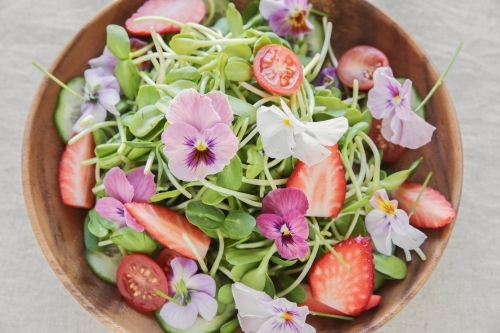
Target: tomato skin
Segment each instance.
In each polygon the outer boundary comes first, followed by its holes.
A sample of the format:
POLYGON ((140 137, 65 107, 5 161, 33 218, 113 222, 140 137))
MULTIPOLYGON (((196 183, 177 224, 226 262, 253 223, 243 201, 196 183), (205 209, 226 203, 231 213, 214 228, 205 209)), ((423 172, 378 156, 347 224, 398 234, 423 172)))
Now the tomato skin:
POLYGON ((168 282, 164 272, 156 262, 147 256, 140 254, 133 254, 124 258, 120 263, 118 267, 116 280, 118 288, 121 294, 131 306, 138 310, 146 312, 151 312, 161 307, 167 300, 156 294, 155 290, 159 290, 168 295, 168 282))
POLYGON ((372 89, 374 84, 373 77, 373 73, 377 68, 389 66, 389 62, 387 56, 380 50, 374 47, 365 45, 355 46, 342 55, 338 62, 337 74, 341 82, 347 87, 352 88, 354 79, 357 79, 359 84, 359 89, 364 91, 372 89))
POLYGON ((386 140, 383 136, 381 132, 381 127, 382 119, 373 119, 371 127, 368 135, 374 142, 377 147, 378 148, 383 150, 383 154, 382 159, 385 162, 394 162, 401 157, 401 155, 405 152, 406 148, 399 145, 394 144, 386 140))
POLYGON ((253 73, 258 83, 266 90, 272 93, 280 95, 288 95, 295 92, 300 88, 303 78, 303 69, 299 59, 292 51, 280 45, 274 44, 270 44, 261 48, 256 55, 253 64, 253 73))
POLYGON ((159 254, 156 260, 157 263, 167 276, 171 273, 171 261, 176 258, 178 257, 182 257, 182 255, 168 248, 164 248, 159 254))

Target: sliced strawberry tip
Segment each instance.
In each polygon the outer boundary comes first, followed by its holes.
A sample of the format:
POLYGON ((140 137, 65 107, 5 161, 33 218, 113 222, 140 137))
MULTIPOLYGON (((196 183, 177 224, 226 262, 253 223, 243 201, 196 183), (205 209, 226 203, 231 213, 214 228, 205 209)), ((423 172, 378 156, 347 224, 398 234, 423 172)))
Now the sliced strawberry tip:
POLYGON ((375 307, 381 302, 382 298, 382 296, 373 294, 370 299, 367 305, 364 310, 369 310, 375 307))

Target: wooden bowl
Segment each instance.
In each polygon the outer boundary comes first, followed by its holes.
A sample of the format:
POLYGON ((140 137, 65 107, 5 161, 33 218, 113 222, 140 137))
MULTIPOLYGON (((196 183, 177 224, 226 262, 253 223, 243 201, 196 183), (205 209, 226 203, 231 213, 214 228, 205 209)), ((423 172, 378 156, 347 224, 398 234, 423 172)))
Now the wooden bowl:
MULTIPOLYGON (((116 288, 99 280, 88 267, 84 257, 83 232, 83 223, 86 211, 63 206, 58 187, 58 164, 64 147, 54 127, 53 116, 60 87, 46 78, 41 85, 31 107, 25 131, 23 146, 23 187, 27 209, 35 235, 49 263, 69 292, 91 313, 112 330, 116 332, 162 332, 153 316, 135 311, 124 302, 116 288)), ((329 14, 334 26, 332 42, 335 53, 339 56, 352 46, 364 44, 376 46, 387 55, 396 76, 410 78, 422 96, 426 95, 439 77, 439 73, 419 45, 392 19, 365 0, 313 0, 314 7, 329 14)), ((427 104, 427 120, 437 128, 430 143, 420 149, 406 152, 395 168, 403 168, 419 157, 424 157, 424 162, 412 179, 421 183, 429 171, 435 173, 429 185, 439 190, 458 210, 462 184, 462 151, 460 133, 454 109, 446 88, 442 86, 427 104)), ((417 292, 433 271, 445 249, 453 227, 453 223, 443 228, 425 231, 428 236, 422 248, 427 255, 427 261, 423 262, 417 257, 409 264, 408 276, 405 280, 388 282, 380 291, 382 301, 379 306, 362 314, 353 323, 309 316, 309 321, 320 332, 371 332, 380 327, 402 309, 417 292)), ((109 5, 88 23, 68 44, 49 70, 64 82, 83 73, 88 68, 87 61, 101 54, 106 41, 106 26, 111 23, 122 24, 145 0, 119 0, 109 5)), ((246 1, 234 1, 241 10, 246 1)))

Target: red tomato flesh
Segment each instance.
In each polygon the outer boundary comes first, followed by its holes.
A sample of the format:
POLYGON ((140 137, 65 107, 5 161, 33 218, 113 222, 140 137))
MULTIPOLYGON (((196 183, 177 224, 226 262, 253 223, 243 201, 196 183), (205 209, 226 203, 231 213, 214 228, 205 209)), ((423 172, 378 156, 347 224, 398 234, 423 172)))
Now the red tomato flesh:
POLYGON ((374 47, 365 45, 361 45, 352 48, 342 55, 338 62, 337 73, 338 77, 343 84, 349 88, 353 88, 353 81, 357 78, 359 85, 359 90, 370 90, 374 86, 373 77, 373 73, 377 68, 389 66, 389 62, 387 56, 380 50, 374 47))
POLYGON ((294 93, 300 88, 303 78, 303 70, 299 59, 292 51, 282 46, 275 44, 270 44, 261 48, 256 55, 253 64, 253 73, 258 83, 266 90, 272 93, 280 95, 288 95, 294 93))
POLYGON ((377 147, 378 148, 383 150, 383 155, 382 160, 386 162, 393 162, 400 158, 405 151, 405 147, 398 145, 392 143, 386 140, 381 133, 381 127, 382 119, 373 119, 370 131, 368 135, 374 142, 377 147))
POLYGON ((168 283, 165 274, 158 264, 150 258, 141 254, 133 254, 124 258, 120 263, 118 267, 116 280, 118 288, 121 294, 131 306, 140 311, 151 312, 161 307, 167 300, 156 294, 155 290, 159 290, 168 295, 168 283))
POLYGON ((156 260, 156 261, 160 267, 165 273, 168 276, 171 272, 171 261, 176 258, 182 256, 182 255, 168 248, 164 248, 159 254, 156 260))

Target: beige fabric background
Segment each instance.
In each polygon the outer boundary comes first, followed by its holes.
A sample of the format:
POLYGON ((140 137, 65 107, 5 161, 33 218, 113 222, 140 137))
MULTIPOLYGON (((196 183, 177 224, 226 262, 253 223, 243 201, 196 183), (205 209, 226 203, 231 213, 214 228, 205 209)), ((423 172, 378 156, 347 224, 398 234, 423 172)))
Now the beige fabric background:
MULTIPOLYGON (((419 332, 500 332, 500 280, 499 237, 500 225, 496 208, 500 199, 500 181, 498 176, 499 154, 500 98, 498 82, 500 78, 500 0, 419 0, 372 0, 375 4, 384 9, 412 33, 428 53, 439 69, 443 70, 460 39, 466 43, 463 51, 446 81, 456 107, 461 127, 465 157, 465 172, 462 202, 455 229, 448 247, 436 270, 423 288, 404 310, 379 331, 384 333, 419 332)), ((29 106, 43 75, 29 64, 34 59, 47 68, 66 42, 77 32, 80 27, 111 0, 0 0, 0 171, 0 332, 98 332, 110 332, 82 308, 65 289, 47 263, 36 242, 25 211, 21 185, 20 159, 23 129, 29 106)))

